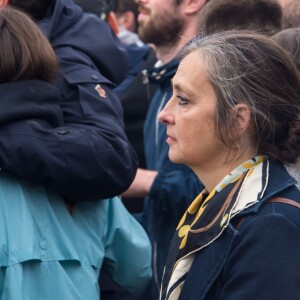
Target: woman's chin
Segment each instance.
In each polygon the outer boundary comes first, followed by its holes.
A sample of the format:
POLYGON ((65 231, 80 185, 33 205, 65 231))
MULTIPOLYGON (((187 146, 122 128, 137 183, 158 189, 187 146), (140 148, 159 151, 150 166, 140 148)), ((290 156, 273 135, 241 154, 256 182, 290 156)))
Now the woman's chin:
POLYGON ((171 162, 172 160, 172 162, 177 164, 182 163, 183 163, 183 160, 181 156, 181 158, 177 155, 174 153, 171 152, 173 151, 169 151, 169 158, 171 162))

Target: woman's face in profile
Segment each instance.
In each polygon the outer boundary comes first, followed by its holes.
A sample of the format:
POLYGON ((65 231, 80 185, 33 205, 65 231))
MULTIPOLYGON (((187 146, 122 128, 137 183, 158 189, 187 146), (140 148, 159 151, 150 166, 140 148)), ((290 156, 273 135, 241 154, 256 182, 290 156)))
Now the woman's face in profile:
POLYGON ((194 171, 198 168, 216 168, 220 163, 220 159, 224 160, 224 146, 217 137, 215 130, 215 119, 217 99, 213 86, 209 81, 205 70, 201 62, 202 58, 200 52, 192 52, 183 59, 172 81, 173 89, 173 94, 171 98, 159 115, 159 120, 167 125, 167 142, 170 146, 169 153, 169 157, 173 162, 186 164, 191 167, 194 171))

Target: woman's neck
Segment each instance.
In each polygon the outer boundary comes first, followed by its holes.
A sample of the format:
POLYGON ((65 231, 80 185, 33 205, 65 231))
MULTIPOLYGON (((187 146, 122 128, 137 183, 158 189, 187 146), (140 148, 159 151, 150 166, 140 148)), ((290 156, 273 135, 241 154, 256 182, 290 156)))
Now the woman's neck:
POLYGON ((199 166, 196 168, 192 168, 193 170, 204 185, 209 192, 211 192, 223 178, 240 165, 246 161, 256 156, 255 154, 247 151, 243 155, 239 155, 237 159, 226 160, 226 157, 219 160, 215 160, 215 162, 209 162, 206 167, 205 165, 199 166))

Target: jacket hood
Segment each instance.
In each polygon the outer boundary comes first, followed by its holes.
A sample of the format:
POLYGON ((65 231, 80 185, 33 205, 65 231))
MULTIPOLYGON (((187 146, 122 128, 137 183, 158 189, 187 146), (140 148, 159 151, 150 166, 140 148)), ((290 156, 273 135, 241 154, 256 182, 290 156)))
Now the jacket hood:
POLYGON ((179 64, 179 60, 176 58, 166 64, 158 67, 156 66, 152 68, 147 69, 144 75, 146 75, 151 83, 158 83, 161 85, 167 85, 169 84, 169 80, 174 76, 177 70, 179 64))
POLYGON ((6 96, 1 98, 0 107, 0 126, 23 119, 40 119, 48 122, 51 126, 56 127, 63 125, 63 115, 60 106, 60 95, 58 90, 50 84, 39 80, 31 80, 27 81, 12 82, 0 84, 0 94, 6 96))
POLYGON ((129 73, 134 74, 136 74, 141 68, 141 62, 143 62, 144 63, 148 54, 150 50, 150 47, 147 45, 139 46, 135 44, 130 44, 132 45, 127 46, 127 49, 129 61, 130 62, 129 69, 129 73))
POLYGON ((128 60, 126 50, 119 40, 107 24, 98 17, 91 14, 84 14, 81 8, 75 4, 72 0, 56 0, 48 11, 47 16, 39 22, 40 27, 51 43, 55 50, 62 47, 70 47, 75 49, 91 59, 102 74, 113 83, 118 84, 125 78, 128 66, 128 60))

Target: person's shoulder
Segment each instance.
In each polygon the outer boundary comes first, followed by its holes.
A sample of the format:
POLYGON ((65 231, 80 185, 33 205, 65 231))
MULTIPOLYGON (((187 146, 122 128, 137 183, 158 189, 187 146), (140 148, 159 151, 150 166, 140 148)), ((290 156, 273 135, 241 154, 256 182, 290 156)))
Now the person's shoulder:
MULTIPOLYGON (((293 197, 287 198, 279 197, 275 197, 271 198, 263 203, 255 214, 250 214, 240 218, 237 223, 239 232, 244 228, 251 228, 255 230, 260 225, 269 227, 274 226, 276 227, 278 223, 285 223, 289 226, 293 226, 299 230, 299 237, 300 235, 300 192, 294 187, 295 193, 294 191, 293 197)), ((281 227, 282 229, 285 227, 281 227)))

